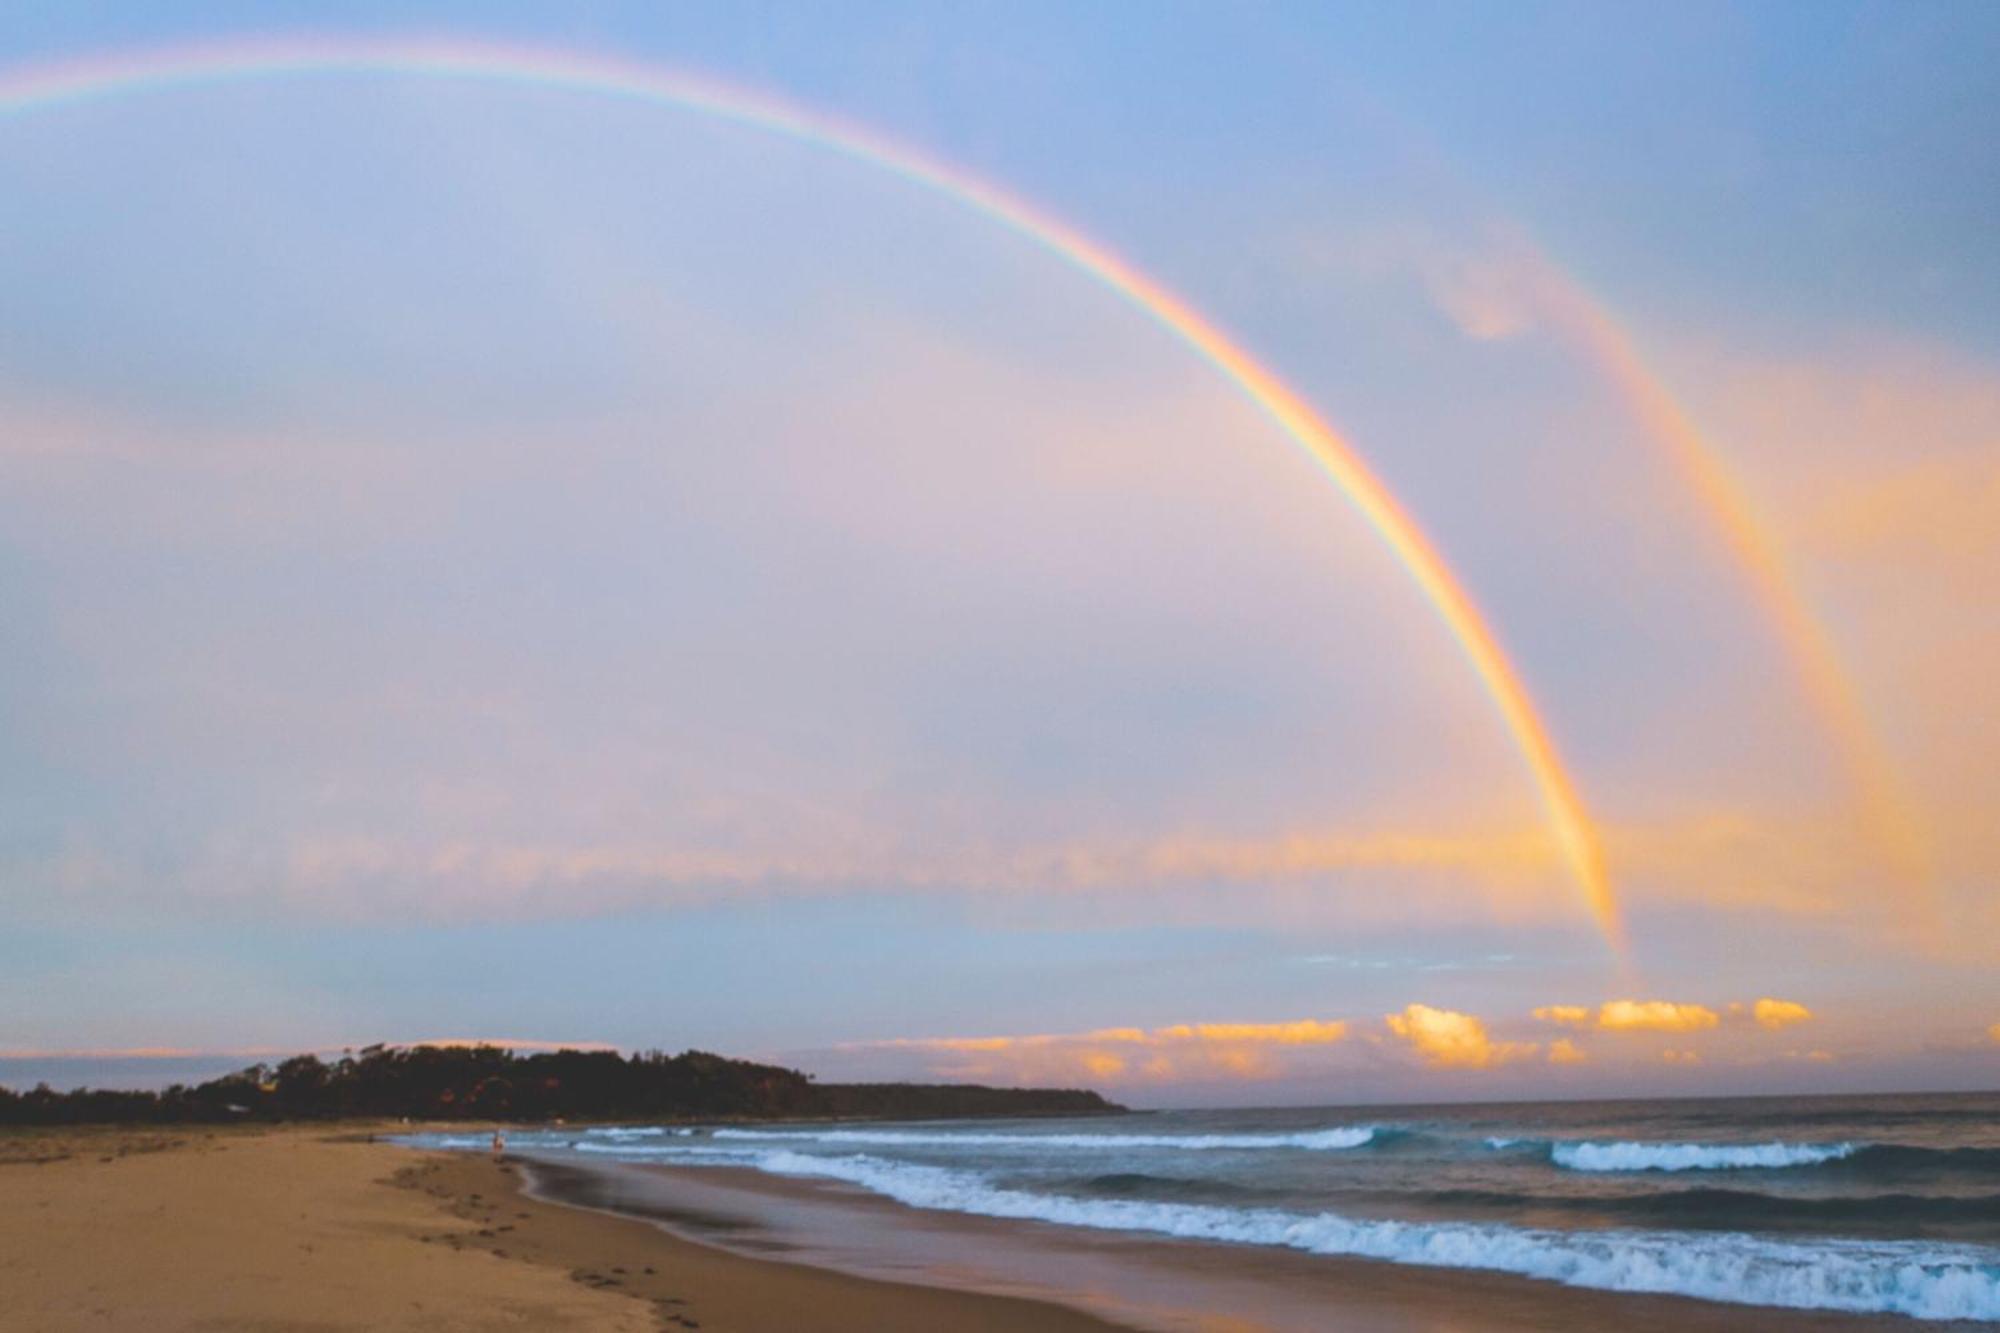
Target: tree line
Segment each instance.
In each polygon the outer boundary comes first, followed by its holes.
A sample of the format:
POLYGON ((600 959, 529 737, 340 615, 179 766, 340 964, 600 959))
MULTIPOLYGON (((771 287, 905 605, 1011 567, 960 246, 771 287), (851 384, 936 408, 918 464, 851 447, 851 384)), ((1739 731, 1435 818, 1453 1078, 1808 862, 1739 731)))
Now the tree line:
POLYGON ((505 1048, 373 1045, 329 1061, 307 1053, 273 1064, 260 1063, 194 1086, 177 1084, 160 1091, 54 1090, 43 1084, 23 1094, 0 1087, 0 1124, 169 1123, 358 1119, 547 1121, 557 1119, 699 1120, 842 1117, 909 1118, 1096 1113, 1121 1109, 1091 1091, 918 1084, 823 1084, 796 1070, 692 1050, 677 1054, 570 1050, 517 1054, 505 1048))

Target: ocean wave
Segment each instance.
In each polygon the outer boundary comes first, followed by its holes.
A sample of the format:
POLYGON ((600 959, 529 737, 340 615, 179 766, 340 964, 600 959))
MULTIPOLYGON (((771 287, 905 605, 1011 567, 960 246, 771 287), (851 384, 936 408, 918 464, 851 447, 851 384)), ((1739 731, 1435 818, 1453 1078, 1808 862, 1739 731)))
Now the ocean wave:
POLYGON ((1343 1196, 1373 1204, 1404 1205, 1411 1203, 1510 1219, 1529 1213, 1560 1213, 1617 1224, 1667 1225, 1713 1231, 1780 1230, 1826 1233, 1829 1228, 1840 1227, 1840 1233, 1901 1237, 1950 1234, 1984 1243, 2000 1242, 2000 1194, 1938 1195, 1900 1192, 1830 1195, 1775 1194, 1752 1190, 1699 1186, 1606 1194, 1460 1188, 1425 1190, 1362 1190, 1343 1196))
POLYGON ((686 1144, 643 1144, 628 1142, 593 1142, 584 1140, 545 1144, 522 1145, 565 1148, 578 1152, 611 1156, 623 1159, 718 1159, 735 1162, 754 1162, 759 1154, 757 1149, 746 1147, 735 1148, 686 1144))
POLYGON ((1326 1151, 1358 1148, 1374 1142, 1379 1131, 1374 1126, 1342 1126, 1310 1131, 1262 1134, 1162 1135, 1109 1133, 1105 1134, 1045 1134, 967 1131, 963 1132, 850 1129, 791 1131, 726 1128, 714 1130, 714 1138, 866 1146, 998 1146, 1098 1150, 1121 1149, 1172 1149, 1198 1151, 1288 1149, 1326 1151))
POLYGON ((1850 1157, 1862 1146, 1849 1143, 1787 1143, 1729 1144, 1573 1141, 1552 1143, 1550 1157, 1557 1166, 1576 1171, 1599 1172, 1777 1169, 1811 1166, 1850 1157))
POLYGON ((1135 1198, 1216 1201, 1235 1203, 1256 1199, 1273 1200, 1290 1197, 1289 1190, 1263 1188, 1210 1178, 1159 1175, 1140 1172, 1116 1172, 1066 1180, 1048 1180, 1037 1182, 1041 1187, 1086 1197, 1135 1198))
POLYGON ((1409 1265, 1496 1271, 1602 1290, 1680 1295, 1732 1304, 1904 1315, 1922 1319, 2000 1319, 2000 1249, 1906 1241, 1780 1240, 1731 1233, 1563 1231, 1455 1222, 1404 1222, 1187 1203, 1063 1197, 995 1186, 972 1173, 858 1155, 820 1156, 776 1148, 758 1155, 756 1166, 773 1174, 843 1180, 913 1207, 1098 1229, 1145 1232, 1182 1238, 1287 1248, 1316 1254, 1361 1257, 1409 1265))
POLYGON ((1973 1147, 1934 1148, 1899 1144, 1873 1144, 1863 1148, 1842 1166, 1881 1178, 1949 1173, 1981 1178, 2000 1177, 2000 1149, 1973 1147))

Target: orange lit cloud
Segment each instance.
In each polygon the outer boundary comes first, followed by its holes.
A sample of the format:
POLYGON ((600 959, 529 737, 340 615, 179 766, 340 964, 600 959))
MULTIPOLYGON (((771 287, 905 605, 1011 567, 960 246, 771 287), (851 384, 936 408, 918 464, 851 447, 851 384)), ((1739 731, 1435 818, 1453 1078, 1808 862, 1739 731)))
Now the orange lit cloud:
POLYGON ((492 1047, 515 1051, 550 1052, 569 1050, 592 1052, 614 1051, 619 1048, 607 1043, 591 1041, 551 1041, 488 1037, 467 1037, 463 1038, 427 1038, 409 1042, 387 1043, 394 1046, 409 1047, 425 1046, 456 1049, 492 1047))
MULTIPOLYGON (((889 784, 849 766, 762 755, 743 726, 695 717, 668 747, 616 736, 598 750, 544 737, 541 690, 499 672, 424 667, 352 707, 387 712, 424 762, 399 767, 382 809, 432 807, 407 822, 379 819, 368 797, 335 814, 304 804, 288 828, 275 819, 201 840, 145 863, 122 852, 114 826, 64 842, 64 855, 0 864, 0 878, 62 883, 61 910, 80 914, 175 897, 354 920, 563 918, 763 892, 929 891, 1115 891, 1186 885, 1190 899, 1221 884, 1313 888, 1345 871, 1466 883, 1456 894, 1575 916, 1556 841, 1514 806, 1448 809, 1427 780, 1424 801, 1376 813, 1354 827, 1295 827, 1262 809, 1205 827, 1087 826, 968 809, 961 823, 929 819, 915 800, 868 797, 889 784), (569 756, 561 798, 418 739, 428 725, 457 728, 466 714, 488 733, 569 756), (1011 825, 1034 833, 989 842, 989 829, 1011 825)), ((1031 496, 1039 514, 1053 491, 1078 511, 1149 485, 1205 514, 1220 472, 1265 536, 1239 572, 1190 553, 1232 616, 1247 608, 1239 588, 1285 586, 1260 572, 1310 564, 1336 590, 1352 584, 1374 607, 1378 575, 1324 555, 1374 541, 1364 525, 1328 522, 1325 495, 1298 496, 1288 451, 1216 468, 1215 444, 1247 424, 1234 393, 1185 389, 1138 426, 1124 387, 1071 386, 1078 401, 1011 359, 908 330, 908 340, 934 350, 879 382, 833 395, 843 432, 879 441, 871 466, 830 448, 784 495, 832 530, 847 522, 875 549, 906 549, 913 568, 978 547, 1001 593, 1013 587, 1021 526, 1003 521, 968 544, 959 524, 1008 509, 986 503, 940 511, 944 493, 1031 496), (881 404, 962 397, 1033 405, 1032 447, 935 449, 933 432, 882 419, 881 404), (1167 434, 1178 463, 1160 463, 1167 434)), ((120 476, 150 541, 205 544, 278 535, 300 544, 326 533, 397 539, 431 522, 429 493, 453 493, 471 445, 454 439, 421 450, 366 437, 269 440, 255 426, 211 440, 55 408, 34 412, 0 402, 0 477, 62 473, 35 486, 100 520, 114 541, 131 542, 134 517, 99 495, 105 477, 120 476), (231 527, 260 500, 272 511, 244 534, 231 527), (204 483, 212 471, 231 478, 223 493, 204 483)), ((203 692, 155 686, 189 716, 219 706, 287 733, 286 753, 307 751, 307 729, 284 716, 295 707, 339 741, 352 728, 331 702, 286 689, 252 705, 239 683, 207 672, 203 692)), ((1126 557, 1084 570, 1080 561, 1100 544, 1088 536, 1057 567, 1066 581, 1181 607, 1188 582, 1126 557)), ((571 448, 526 430, 505 441, 507 467, 525 475, 571 448)), ((1424 893, 1345 913, 1450 913, 1461 904, 1424 893)), ((832 728, 867 762, 877 744, 859 723, 832 728)), ((607 426, 592 458, 624 458, 622 428, 607 426)), ((327 788, 346 794, 379 789, 361 773, 345 773, 327 788)), ((1268 618, 1286 634, 1292 594, 1277 594, 1268 618)), ((1418 616, 1399 584, 1390 612, 1418 616)), ((517 750, 520 773, 545 766, 517 750)))
MULTIPOLYGON (((1842 647, 1865 698, 1882 714, 1936 875, 1935 952, 1992 958, 2000 910, 1988 888, 2000 866, 1993 810, 2000 805, 2000 772, 1990 760, 2000 742, 2000 711, 1990 707, 1990 683, 2000 671, 2000 632, 1989 613, 2000 584, 2000 368, 1935 344, 1898 341, 1847 346, 1811 360, 1759 361, 1722 347, 1701 353, 1706 372, 1695 375, 1703 407, 1771 510, 1817 599, 1839 614, 1842 647)), ((1864 883, 1845 885, 1827 907, 1844 912, 1893 900, 1897 917, 1917 907, 1864 883)))
MULTIPOLYGON (((1695 1031, 1717 1027, 1722 1016, 1709 1006, 1665 1001, 1614 1000, 1604 1003, 1595 1013, 1585 1005, 1553 1005, 1538 1007, 1531 1014, 1537 1020, 1562 1026, 1620 1031, 1695 1031)), ((1759 1026, 1774 1031, 1813 1019, 1812 1009, 1796 1002, 1764 997, 1749 1005, 1734 1002, 1726 1007, 1731 1015, 1747 1015, 1759 1026)))
POLYGON ((933 1075, 1015 1083, 1083 1078, 1108 1083, 1263 1079, 1287 1071, 1280 1054, 1338 1044, 1349 1036, 1349 1025, 1342 1021, 1307 1019, 1272 1023, 1188 1023, 1147 1028, 1111 1027, 1077 1032, 965 1037, 900 1038, 847 1044, 843 1051, 898 1050, 934 1053, 941 1058, 927 1067, 933 1075))
POLYGON ((1348 1035, 1349 1026, 1345 1021, 1309 1020, 1273 1023, 1210 1023, 1180 1024, 1151 1028, 1117 1027, 1067 1033, 969 1037, 901 1038, 855 1044, 868 1047, 985 1052, 1081 1043, 1153 1046, 1190 1042, 1233 1044, 1320 1045, 1338 1043, 1348 1035))
POLYGON ((1101 1052, 1086 1052, 1080 1058, 1080 1062, 1086 1071, 1097 1078, 1108 1080, 1115 1080, 1127 1070, 1127 1061, 1121 1057, 1101 1052))
POLYGON ((1353 919, 1408 919, 1484 909, 1497 917, 1571 919, 1576 911, 1546 832, 1533 826, 1502 834, 1282 832, 1262 839, 1172 834, 1019 845, 914 845, 888 821, 859 819, 820 838, 789 831, 764 846, 709 847, 666 843, 519 842, 503 839, 395 839, 364 835, 300 836, 265 852, 240 845, 161 870, 85 845, 46 860, 0 862, 0 871, 59 887, 64 904, 110 909, 157 891, 164 880, 189 896, 280 903, 293 910, 347 919, 448 919, 591 915, 637 906, 693 905, 748 893, 839 894, 855 890, 952 893, 994 890, 1084 896, 1186 888, 1191 905, 1217 885, 1257 887, 1283 898, 1288 910, 1353 919), (1425 893, 1357 896, 1320 893, 1330 882, 1358 871, 1424 884, 1425 893))
POLYGON ((1658 1031, 1685 1032, 1715 1028, 1721 1020, 1716 1012, 1703 1005, 1658 1001, 1615 1000, 1605 1003, 1599 1010, 1597 1025, 1602 1029, 1616 1031, 1658 1031))
POLYGON ((1550 1044, 1547 1054, 1548 1061, 1553 1064, 1577 1064, 1588 1062, 1588 1054, 1570 1038, 1559 1038, 1550 1044))
POLYGON ((1892 345, 1852 351, 1823 361, 1757 362, 1729 354, 1718 368, 1712 412, 1735 423, 1734 434, 1755 447, 1754 459, 1776 484, 1764 488, 1787 505, 1780 512, 1801 549, 1817 559, 1882 562, 1963 576, 1971 560, 1989 577, 2000 554, 2000 532, 1991 518, 2000 499, 2000 372, 1931 345, 1892 345))
MULTIPOLYGON (((2000 594, 2000 369, 1938 344, 1873 342, 1790 362, 1761 361, 1733 345, 1678 348, 1672 397, 1632 337, 1580 286, 1518 237, 1473 247, 1423 246, 1413 258, 1437 305, 1471 339, 1506 338, 1543 327, 1585 353, 1660 444, 1731 549, 1749 594, 1792 661, 1799 696, 1820 719, 1820 744, 1847 774, 1846 811, 1826 810, 1825 830, 1786 829, 1743 810, 1720 813, 1762 826, 1709 874, 1677 873, 1672 890, 1847 918, 1853 930, 1935 954, 1991 956, 2000 932, 2000 909, 1984 888, 2000 870, 2000 843, 1991 814, 2000 798, 1992 756, 2000 742, 2000 712, 1986 706, 1987 683, 2000 673, 2000 634, 1985 611, 2000 594), (1879 892, 1885 873, 1901 891, 1879 892)), ((1606 837, 1613 864, 1629 875, 1634 862, 1606 837)), ((1670 844, 1646 859, 1681 858, 1670 844)), ((1699 849, 1713 863, 1723 847, 1699 849)))
MULTIPOLYGON (((831 836, 729 848, 657 844, 304 837, 264 855, 238 845, 163 870, 84 845, 45 860, 0 860, 0 875, 49 886, 49 900, 76 914, 114 912, 165 884, 194 900, 264 904, 316 918, 451 920, 574 918, 639 907, 685 907, 748 895, 833 896, 858 890, 984 895, 984 912, 1025 911, 1026 895, 1071 901, 1063 910, 1087 915, 1131 910, 1137 895, 1146 894, 1145 910, 1187 923, 1239 920, 1251 909, 1273 920, 1403 923, 1471 915, 1506 923, 1575 919, 1559 864, 1540 828, 1454 837, 1410 833, 1274 835, 1263 839, 1170 835, 1028 845, 911 845, 893 828, 859 821, 831 836), (1410 893, 1339 893, 1357 874, 1410 886, 1410 893), (1255 903, 1213 891, 1222 886, 1258 892, 1255 903)), ((1800 917, 1898 948, 1927 948, 1898 921, 1892 896, 1855 897, 1848 883, 1866 851, 1837 818, 1780 818, 1742 809, 1605 829, 1612 861, 1655 902, 1800 917)), ((2000 936, 2000 898, 1981 907, 1995 929, 1958 931, 1953 947, 1991 952, 2000 936)), ((1553 1015, 1582 1006, 1553 1004, 1535 1013, 1540 1021, 1582 1028, 1584 1020, 1553 1015)))
MULTIPOLYGON (((1580 283, 1517 235, 1485 253, 1433 257, 1426 265, 1434 298, 1468 336, 1483 339, 1511 336, 1544 323, 1585 356, 1675 467, 1683 484, 1700 499, 1712 528, 1726 540, 1745 590, 1761 608, 1769 628, 1791 657, 1798 691, 1817 715, 1826 739, 1848 774, 1857 813, 1878 860, 1893 870, 1903 888, 1928 894, 1932 886, 1929 850, 1902 781, 1844 658, 1803 585, 1780 532, 1735 475, 1736 468, 1658 377, 1632 334, 1580 283)), ((1991 529, 1992 508, 1974 500, 1959 505, 1991 529)), ((2000 469, 1992 470, 1990 494, 2000 498, 2000 469)), ((1919 497, 1920 502, 1934 501, 1947 484, 1919 497)))
MULTIPOLYGON (((1583 1005, 1547 1005, 1531 1011, 1536 1020, 1561 1026, 1616 1032, 1662 1032, 1691 1033, 1720 1027, 1726 1014, 1732 1022, 1752 1023, 1767 1031, 1778 1031, 1815 1018, 1807 1005, 1766 996, 1750 1003, 1732 1002, 1721 1012, 1706 1005, 1658 1000, 1613 1000, 1595 1010, 1583 1005)), ((1589 1058, 1587 1051, 1570 1038, 1560 1038, 1549 1046, 1546 1059, 1553 1064, 1580 1064, 1589 1058)), ((1700 1052, 1690 1049, 1667 1049, 1658 1058, 1667 1063, 1692 1064, 1701 1062, 1700 1052)), ((1825 1051, 1789 1051, 1776 1058, 1788 1061, 1827 1062, 1833 1058, 1825 1051)), ((1774 1058, 1744 1056, 1737 1063, 1774 1058)))
POLYGON ((1803 520, 1806 540, 1821 557, 1873 562, 1887 558, 1910 565, 1946 571, 1993 558, 2000 534, 1993 520, 2000 507, 2000 455, 1989 451, 1929 457, 1883 469, 1871 476, 1844 478, 1834 483, 1803 520))
POLYGON ((1987 1029, 1987 1034, 1990 1040, 1996 1043, 2000 1043, 2000 1022, 1997 1022, 1987 1029))
POLYGON ((1410 1044, 1427 1064, 1443 1068, 1485 1068, 1533 1054, 1539 1048, 1534 1043, 1494 1043, 1481 1020, 1469 1014, 1412 1003, 1400 1013, 1387 1015, 1384 1020, 1390 1031, 1410 1044))
POLYGON ((1772 1030, 1780 1030, 1788 1026, 1811 1020, 1814 1014, 1807 1006, 1794 1002, 1764 997, 1755 1001, 1752 1011, 1753 1017, 1759 1026, 1772 1030))
POLYGON ((1185 1025, 1156 1029, 1152 1035, 1155 1040, 1182 1040, 1193 1039, 1220 1043, 1239 1042, 1297 1045, 1325 1044, 1340 1041, 1347 1035, 1348 1025, 1341 1021, 1300 1020, 1295 1022, 1268 1024, 1207 1024, 1185 1025))
POLYGON ((0 1059, 62 1061, 119 1060, 260 1059, 297 1054, 296 1050, 264 1046, 216 1049, 187 1048, 158 1046, 150 1047, 46 1049, 42 1048, 16 1048, 0 1049, 0 1059))
MULTIPOLYGON (((350 1042, 302 1047, 253 1046, 214 1048, 152 1046, 148 1047, 47 1049, 37 1048, 0 1048, 0 1059, 15 1060, 75 1061, 236 1059, 263 1060, 288 1057, 302 1053, 333 1055, 377 1044, 373 1042, 350 1042)), ((387 1047, 407 1049, 422 1046, 458 1049, 488 1047, 527 1052, 552 1052, 566 1050, 597 1052, 618 1050, 614 1045, 593 1041, 553 1041, 492 1037, 466 1037, 462 1038, 434 1038, 378 1043, 387 1047)))

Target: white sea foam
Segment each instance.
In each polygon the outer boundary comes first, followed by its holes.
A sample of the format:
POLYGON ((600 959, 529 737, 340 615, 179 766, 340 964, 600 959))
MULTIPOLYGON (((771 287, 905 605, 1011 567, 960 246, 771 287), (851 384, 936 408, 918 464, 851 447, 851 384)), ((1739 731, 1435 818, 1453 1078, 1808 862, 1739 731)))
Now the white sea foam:
MULTIPOLYGON (((550 1139, 545 1145, 636 1160, 750 1167, 774 1174, 842 1180, 916 1208, 1368 1258, 1400 1264, 1506 1272, 1585 1288, 1680 1295, 1736 1304, 1901 1315, 1933 1320, 2000 1320, 2000 1249, 1926 1242, 1766 1238, 1737 1233, 1537 1229, 1485 1223, 1396 1221, 1129 1199, 1079 1198, 998 1186, 973 1171, 899 1162, 863 1154, 823 1154, 743 1140, 782 1138, 824 1143, 828 1134, 900 1134, 891 1142, 906 1143, 921 1132, 865 1131, 726 1131, 738 1144, 550 1139)), ((1843 1156, 1852 1145, 1571 1144, 1559 1148, 1752 1152, 1772 1147, 1843 1156)), ((1182 1136, 1011 1136, 1003 1140, 1134 1138, 1172 1140, 1182 1136)), ((429 1146, 483 1146, 483 1140, 422 1136, 429 1146)), ((1202 1139, 1298 1137, 1217 1135, 1202 1139)), ((964 1142, 972 1135, 929 1135, 964 1142)), ((1682 1169, 1628 1166, 1586 1169, 1682 1169)))
POLYGON ((1774 1240, 1733 1233, 1562 1231, 1452 1222, 1421 1223, 1130 1200, 1078 1199, 993 1186, 972 1173, 856 1155, 821 1156, 780 1149, 761 1153, 755 1165, 770 1173, 844 1180, 914 1207, 1101 1229, 1149 1232, 1183 1238, 1289 1248, 1317 1254, 1363 1257, 1403 1264, 1506 1272, 1581 1287, 1627 1292, 1675 1294, 1737 1304, 1904 1315, 1924 1319, 2000 1319, 2000 1250, 1909 1241, 1774 1240))
POLYGON ((1621 1142, 1578 1142, 1552 1144, 1551 1157, 1555 1164, 1566 1169, 1590 1172, 1620 1172, 1753 1169, 1784 1168, 1815 1165, 1848 1157, 1862 1146, 1851 1143, 1793 1143, 1725 1144, 1621 1142))
POLYGON ((628 1142, 605 1143, 578 1140, 537 1146, 565 1147, 578 1152, 615 1156, 624 1159, 682 1158, 687 1159, 724 1159, 754 1164, 759 1154, 757 1149, 746 1147, 737 1148, 673 1144, 643 1144, 628 1142))
POLYGON ((724 1128, 714 1131, 715 1138, 871 1146, 987 1146, 1098 1150, 1119 1149, 1240 1150, 1271 1149, 1338 1150, 1362 1147, 1373 1141, 1376 1130, 1369 1126, 1343 1126, 1312 1131, 1264 1134, 1165 1135, 1132 1134, 1033 1134, 994 1132, 908 1131, 853 1129, 785 1131, 724 1128))

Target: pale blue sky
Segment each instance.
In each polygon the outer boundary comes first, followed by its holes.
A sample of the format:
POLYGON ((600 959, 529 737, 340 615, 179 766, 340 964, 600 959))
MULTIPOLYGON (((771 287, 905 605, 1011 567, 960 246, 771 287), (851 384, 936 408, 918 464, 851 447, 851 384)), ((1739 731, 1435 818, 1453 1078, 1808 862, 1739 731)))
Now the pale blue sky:
POLYGON ((1706 1074, 1656 1069, 1637 1045, 1559 1071, 1573 1091, 1994 1083, 2000 998, 1981 935, 1993 914, 1991 710, 1974 684, 1992 642, 1989 547, 1955 548, 1948 571, 1853 547, 1840 505, 1902 492, 1904 470, 1994 461, 2000 20, 1981 6, 1003 6, 0 6, 0 65, 223 36, 362 32, 525 42, 697 70, 841 115, 1018 190, 1180 290, 1345 429, 1450 556, 1514 653, 1600 818, 1633 916, 1634 967, 1621 973, 1536 845, 1535 795, 1471 675, 1400 572, 1324 480, 1210 369, 1078 274, 985 218, 864 164, 699 117, 542 89, 344 75, 195 88, 0 118, 0 711, 0 1050, 225 1049, 478 1034, 780 1055, 824 1072, 926 1073, 910 1053, 856 1043, 1214 1021, 1350 1020, 1355 1039, 1245 1087, 1166 1078, 1123 1090, 1150 1101, 1493 1094, 1549 1077, 1520 1063, 1455 1083, 1369 1033, 1409 1002, 1455 1008, 1525 1041, 1534 1006, 1639 995, 1722 1006, 1772 993, 1809 1003, 1821 1028, 1718 1046, 1706 1074), (1699 504, 1588 352, 1517 309, 1506 256, 1535 244, 1615 315, 1765 508, 1937 838, 1944 946, 1854 847, 1840 778, 1775 639, 1699 504), (1430 847, 1414 867, 1337 849, 1310 868, 1278 865, 1296 839, 1430 847), (1949 661, 1954 688, 1915 685, 1918 661, 1949 661), (1793 408, 1868 385, 1855 410, 1793 408))

